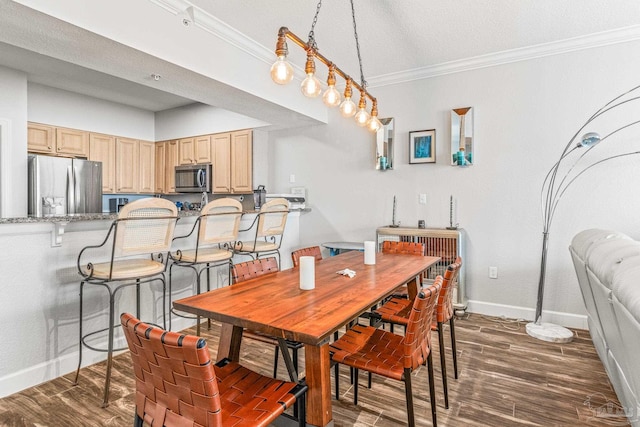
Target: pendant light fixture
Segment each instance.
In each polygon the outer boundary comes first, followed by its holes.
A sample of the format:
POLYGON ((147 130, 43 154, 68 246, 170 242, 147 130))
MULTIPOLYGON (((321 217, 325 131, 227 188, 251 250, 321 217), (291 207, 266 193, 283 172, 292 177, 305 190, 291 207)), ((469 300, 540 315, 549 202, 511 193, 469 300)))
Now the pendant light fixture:
POLYGON ((287 61, 288 50, 287 39, 292 41, 307 52, 307 58, 305 66, 305 72, 306 76, 301 85, 301 92, 308 97, 316 97, 322 92, 322 84, 316 76, 315 59, 324 64, 328 69, 327 88, 322 97, 325 104, 330 107, 340 106, 341 115, 346 118, 355 117, 357 124, 374 132, 380 129, 382 125, 378 118, 377 101, 367 90, 367 84, 362 69, 362 63, 357 32, 353 0, 350 0, 352 14, 354 34, 360 70, 360 85, 331 61, 318 52, 318 48, 314 36, 314 32, 322 2, 319 0, 306 43, 285 27, 281 27, 278 33, 278 38, 275 51, 277 59, 271 68, 271 77, 275 83, 283 85, 289 83, 293 77, 293 68, 287 61), (341 103, 340 92, 335 88, 337 74, 346 81, 344 99, 341 103), (357 109, 351 97, 354 86, 360 93, 360 98, 357 109), (372 105, 371 113, 367 112, 367 98, 371 101, 372 105))

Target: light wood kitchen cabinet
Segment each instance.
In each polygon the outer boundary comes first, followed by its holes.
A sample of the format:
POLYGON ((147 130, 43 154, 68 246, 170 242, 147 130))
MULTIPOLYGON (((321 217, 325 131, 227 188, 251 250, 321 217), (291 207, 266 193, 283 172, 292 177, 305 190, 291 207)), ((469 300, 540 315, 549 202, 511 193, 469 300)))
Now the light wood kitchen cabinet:
POLYGON ((137 193, 139 186, 139 144, 137 140, 126 138, 116 138, 116 191, 119 193, 137 193))
POLYGON ((231 193, 249 193, 253 191, 252 186, 252 130, 244 130, 231 133, 231 193))
POLYGON ((88 158, 89 152, 89 133, 86 131, 59 127, 29 122, 28 128, 27 148, 29 152, 48 154, 67 157, 75 157, 88 158))
POLYGON ((154 193, 155 188, 154 184, 155 176, 155 145, 153 142, 136 140, 127 138, 116 138, 116 192, 121 193, 154 193))
POLYGON ((103 193, 116 193, 116 145, 114 136, 90 133, 89 138, 89 160, 102 162, 102 189, 103 193))
POLYGON ((35 123, 28 123, 28 131, 27 146, 29 152, 44 153, 54 154, 55 145, 55 127, 47 125, 35 123))
POLYGON ((175 167, 179 165, 179 145, 177 140, 166 141, 165 154, 165 193, 175 193, 175 167))
POLYGON ((155 193, 155 188, 154 184, 155 178, 155 143, 148 141, 138 141, 139 149, 139 184, 138 191, 141 193, 155 193))
POLYGON ((212 135, 212 142, 214 163, 213 164, 213 193, 231 193, 231 133, 223 133, 212 135))
POLYGON ((207 135, 194 138, 195 156, 196 163, 200 164, 207 163, 212 163, 212 158, 211 135, 207 135))
POLYGON ((181 165, 196 164, 195 142, 194 138, 185 138, 179 140, 179 164, 181 165))
POLYGON ((252 186, 252 131, 248 130, 244 130, 235 132, 211 135, 214 161, 213 172, 213 191, 221 193, 250 193, 253 191, 252 186))
POLYGON ((165 193, 166 173, 166 155, 165 157, 167 143, 165 140, 160 142, 156 142, 155 147, 155 193, 161 194, 165 193))
POLYGON ((208 163, 212 163, 211 148, 211 139, 210 135, 204 135, 204 136, 185 138, 179 140, 179 164, 183 165, 208 163))
POLYGON ((63 156, 70 156, 87 158, 89 154, 89 132, 80 130, 56 127, 56 154, 63 156))

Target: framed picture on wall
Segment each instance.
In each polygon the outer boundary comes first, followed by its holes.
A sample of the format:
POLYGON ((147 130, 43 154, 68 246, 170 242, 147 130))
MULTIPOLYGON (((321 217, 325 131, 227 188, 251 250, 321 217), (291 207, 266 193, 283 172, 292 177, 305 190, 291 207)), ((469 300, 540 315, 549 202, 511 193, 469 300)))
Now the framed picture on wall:
POLYGON ((436 140, 435 129, 430 130, 412 131, 409 132, 409 164, 430 163, 436 163, 436 140))

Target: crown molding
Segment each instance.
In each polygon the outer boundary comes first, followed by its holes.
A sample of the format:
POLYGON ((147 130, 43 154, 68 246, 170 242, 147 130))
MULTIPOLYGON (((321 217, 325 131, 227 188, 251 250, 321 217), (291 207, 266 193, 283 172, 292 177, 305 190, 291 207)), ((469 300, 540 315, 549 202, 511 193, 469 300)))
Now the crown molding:
POLYGON ((410 70, 368 78, 369 88, 379 87, 473 70, 549 56, 556 55, 636 40, 640 39, 640 25, 636 25, 618 29, 547 43, 483 55, 410 70))
MULTIPOLYGON (((371 77, 367 78, 368 88, 380 87, 484 68, 587 49, 632 41, 640 39, 640 25, 636 25, 543 44, 541 44, 463 59, 415 69, 371 77)), ((274 52, 238 31, 214 16, 198 8, 186 0, 148 0, 178 16, 185 13, 188 8, 192 8, 194 25, 223 40, 250 55, 268 64, 274 62, 274 52)), ((301 68, 292 64, 296 70, 299 75, 301 68)))

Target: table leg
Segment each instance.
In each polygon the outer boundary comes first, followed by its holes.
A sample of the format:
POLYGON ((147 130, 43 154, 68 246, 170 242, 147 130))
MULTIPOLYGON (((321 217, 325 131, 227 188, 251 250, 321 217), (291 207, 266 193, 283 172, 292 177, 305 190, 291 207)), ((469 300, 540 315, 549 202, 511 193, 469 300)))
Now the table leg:
POLYGON ((219 343, 217 355, 217 361, 227 358, 235 362, 239 362, 240 349, 243 329, 242 327, 234 326, 230 324, 222 323, 219 343))
POLYGON ((333 425, 332 418, 331 395, 330 362, 329 345, 325 344, 321 346, 305 345, 305 366, 306 382, 308 386, 307 399, 307 425, 322 426, 333 425))
POLYGON ((407 283, 408 294, 409 300, 414 301, 420 288, 420 277, 419 275, 414 278, 414 279, 407 283))

